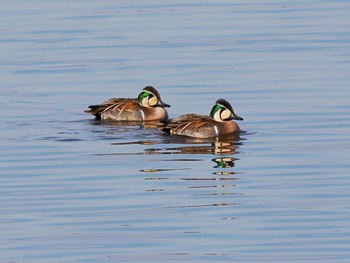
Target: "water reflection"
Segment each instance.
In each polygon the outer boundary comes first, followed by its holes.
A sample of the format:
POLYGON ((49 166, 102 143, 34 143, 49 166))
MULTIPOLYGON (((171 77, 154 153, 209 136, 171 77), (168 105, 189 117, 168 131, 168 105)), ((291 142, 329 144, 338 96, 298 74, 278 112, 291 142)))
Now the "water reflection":
POLYGON ((156 129, 161 129, 163 126, 164 128, 164 123, 163 123, 159 121, 146 121, 142 122, 132 121, 115 121, 105 120, 101 120, 91 119, 93 120, 89 120, 90 124, 95 126, 99 126, 118 127, 128 127, 137 126, 141 128, 156 129))
MULTIPOLYGON (((166 159, 172 163, 170 166, 174 167, 179 166, 173 161, 180 161, 189 160, 185 164, 189 164, 191 168, 162 169, 144 169, 140 171, 151 173, 158 172, 165 174, 169 171, 174 171, 178 169, 186 170, 179 173, 182 174, 176 179, 189 182, 186 189, 191 189, 192 195, 197 196, 212 196, 212 198, 237 195, 234 190, 235 185, 233 182, 237 180, 233 170, 235 163, 238 159, 234 157, 238 152, 239 147, 244 142, 238 137, 231 137, 202 140, 180 137, 170 137, 162 140, 157 144, 153 140, 149 145, 154 146, 143 149, 145 154, 168 154, 176 156, 182 155, 180 159, 174 158, 166 159), (193 158, 194 155, 202 157, 200 159, 193 158), (205 168, 199 174, 196 170, 205 168)), ((233 203, 224 204, 220 203, 216 203, 210 198, 203 204, 188 204, 171 208, 196 208, 213 206, 232 205, 236 205, 233 203)), ((174 179, 172 176, 180 174, 176 172, 168 177, 155 177, 147 178, 147 180, 166 180, 174 179)), ((157 187, 154 191, 160 191, 157 187)), ((145 144, 142 140, 140 143, 145 144)))
MULTIPOLYGON (((216 155, 217 157, 209 159, 216 164, 212 168, 220 169, 233 168, 235 165, 235 161, 239 159, 233 157, 233 155, 237 154, 239 147, 244 143, 237 137, 232 137, 216 138, 203 140, 188 138, 175 138, 171 137, 158 143, 166 147, 160 147, 145 148, 144 152, 148 154, 156 154, 189 155, 216 155), (165 146, 169 144, 176 144, 176 147, 167 147, 165 146)), ((220 174, 222 175, 233 174, 233 172, 216 172, 213 174, 220 174)), ((154 144, 156 142, 151 142, 154 144)))
MULTIPOLYGON (((98 125, 103 127, 98 131, 104 133, 105 139, 114 138, 115 140, 109 144, 116 150, 106 153, 98 153, 94 155, 122 156, 128 158, 127 156, 134 156, 133 160, 136 161, 137 170, 145 175, 143 179, 149 181, 151 186, 144 191, 156 194, 160 192, 165 192, 174 190, 174 182, 183 182, 186 184, 180 184, 188 190, 191 196, 197 196, 199 199, 198 203, 188 203, 181 205, 172 207, 172 208, 199 207, 231 205, 237 205, 232 200, 230 196, 238 194, 233 190, 236 186, 234 182, 238 179, 234 170, 240 148, 245 140, 238 135, 227 136, 215 138, 203 139, 193 138, 181 136, 170 136, 161 132, 162 123, 123 123, 94 121, 92 125, 98 125), (141 158, 141 156, 151 156, 148 158, 141 158)), ((176 192, 184 190, 176 188, 176 192)))
MULTIPOLYGON (((163 124, 158 122, 138 123, 140 122, 122 122, 100 121, 92 120, 91 124, 105 126, 109 129, 99 130, 106 135, 105 139, 108 140, 108 136, 115 139, 115 134, 127 133, 131 137, 140 138, 140 131, 153 131, 153 139, 147 139, 120 141, 110 143, 110 145, 117 146, 148 145, 153 147, 143 148, 141 152, 126 152, 104 153, 99 153, 94 155, 180 155, 186 156, 185 158, 177 158, 167 159, 167 161, 175 162, 178 161, 184 162, 186 161, 195 165, 197 161, 202 161, 203 158, 188 158, 187 156, 198 155, 215 155, 215 158, 204 158, 210 160, 216 164, 212 167, 216 169, 222 169, 233 168, 238 159, 233 157, 237 154, 240 146, 243 142, 239 135, 234 135, 215 138, 202 139, 179 136, 170 136, 163 134, 160 130, 163 124), (133 129, 127 129, 136 125, 139 128, 133 129), (112 127, 117 127, 117 130, 111 130, 112 127)), ((140 169, 141 172, 151 173, 172 171, 180 169, 172 167, 164 169, 154 168, 140 169)), ((227 171, 217 171, 212 174, 219 175, 228 175, 234 173, 227 171)), ((190 168, 182 168, 179 170, 185 170, 190 168)))
MULTIPOLYGON (((194 141, 191 143, 187 141, 183 141, 184 146, 182 145, 174 147, 156 148, 148 148, 143 150, 149 154, 204 154, 227 155, 231 155, 236 153, 236 150, 239 146, 233 142, 224 142, 218 141, 211 143, 204 143, 206 142, 201 143, 194 141)), ((176 141, 177 145, 182 142, 176 141)), ((161 143, 167 143, 165 140, 161 143)))
MULTIPOLYGON (((158 140, 142 140, 110 143, 113 145, 117 146, 128 145, 154 145, 159 147, 144 148, 142 152, 126 153, 110 153, 106 155, 109 155, 160 155, 168 154, 173 155, 207 155, 217 155, 218 157, 213 158, 210 160, 216 164, 213 168, 233 168, 237 159, 231 156, 238 153, 238 148, 244 143, 237 139, 230 138, 219 138, 203 140, 184 138, 174 138, 176 139, 169 138, 158 140), (167 147, 167 145, 175 145, 177 146, 167 147)), ((192 162, 201 160, 202 159, 188 158, 184 158, 180 159, 170 159, 170 161, 188 161, 192 162)), ((169 171, 174 169, 143 169, 142 172, 154 172, 169 171)))
POLYGON ((237 159, 230 157, 217 157, 219 158, 215 158, 211 160, 217 164, 217 165, 213 167, 216 168, 229 168, 234 167, 234 161, 237 159))

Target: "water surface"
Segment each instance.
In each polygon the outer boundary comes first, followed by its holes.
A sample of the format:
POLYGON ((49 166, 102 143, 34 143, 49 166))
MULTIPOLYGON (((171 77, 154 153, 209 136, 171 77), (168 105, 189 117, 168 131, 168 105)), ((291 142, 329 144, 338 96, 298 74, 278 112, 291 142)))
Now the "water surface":
POLYGON ((350 255, 350 179, 349 175, 350 137, 349 75, 350 69, 350 26, 348 1, 314 1, 302 3, 271 1, 178 1, 171 3, 140 1, 61 1, 54 3, 39 0, 28 2, 19 0, 2 2, 0 33, 0 63, 2 120, 1 124, 0 183, 0 262, 310 262, 347 262, 350 255), (221 97, 231 102, 236 113, 245 120, 238 123, 244 132, 233 140, 186 140, 169 137, 157 129, 129 125, 123 126, 100 122, 83 112, 88 105, 101 102, 110 97, 135 97, 145 85, 155 85, 164 101, 172 106, 169 110, 171 118, 186 113, 208 114, 213 103, 221 97))

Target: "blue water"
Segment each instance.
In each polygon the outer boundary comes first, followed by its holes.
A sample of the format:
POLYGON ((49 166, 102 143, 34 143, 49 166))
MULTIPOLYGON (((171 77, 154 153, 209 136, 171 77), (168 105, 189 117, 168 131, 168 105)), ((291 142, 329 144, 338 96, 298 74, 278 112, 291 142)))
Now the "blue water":
POLYGON ((350 3, 346 1, 312 1, 296 3, 292 1, 175 1, 166 3, 143 1, 26 1, 2 1, 0 11, 0 69, 1 89, 0 104, 2 109, 0 167, 0 262, 348 262, 350 255, 350 103, 350 3), (135 97, 145 85, 155 85, 164 101, 172 106, 169 110, 171 118, 186 113, 208 114, 214 102, 221 97, 231 102, 236 113, 245 119, 239 124, 244 133, 235 141, 199 141, 171 138, 158 130, 135 126, 120 126, 97 122, 83 111, 88 105, 102 102, 111 97, 135 97))

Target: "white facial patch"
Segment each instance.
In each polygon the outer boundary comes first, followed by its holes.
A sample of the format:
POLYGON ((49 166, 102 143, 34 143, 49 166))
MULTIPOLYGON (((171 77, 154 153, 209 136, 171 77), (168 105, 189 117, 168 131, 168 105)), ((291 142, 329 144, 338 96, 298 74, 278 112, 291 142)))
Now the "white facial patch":
POLYGON ((224 120, 229 119, 231 115, 231 111, 227 109, 225 109, 225 110, 221 112, 221 119, 224 120))
POLYGON ((221 118, 220 114, 220 110, 219 110, 217 111, 216 111, 213 117, 214 120, 217 121, 222 121, 221 118))
POLYGON ((152 97, 148 100, 149 107, 150 106, 151 107, 155 106, 158 102, 158 99, 154 96, 152 97))
POLYGON ((144 98, 143 98, 141 102, 142 106, 146 107, 150 106, 148 104, 148 98, 146 97, 144 98))

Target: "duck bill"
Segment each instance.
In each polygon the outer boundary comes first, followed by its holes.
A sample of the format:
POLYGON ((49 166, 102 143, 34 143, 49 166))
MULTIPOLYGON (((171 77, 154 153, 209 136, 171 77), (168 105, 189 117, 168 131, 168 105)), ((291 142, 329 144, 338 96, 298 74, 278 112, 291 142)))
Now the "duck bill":
POLYGON ((244 119, 239 116, 233 113, 231 116, 231 119, 235 120, 239 120, 244 121, 242 120, 244 119))
POLYGON ((171 107, 171 106, 167 104, 160 100, 159 99, 157 106, 162 107, 171 107))

